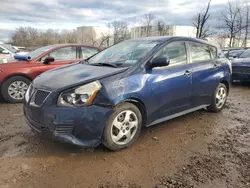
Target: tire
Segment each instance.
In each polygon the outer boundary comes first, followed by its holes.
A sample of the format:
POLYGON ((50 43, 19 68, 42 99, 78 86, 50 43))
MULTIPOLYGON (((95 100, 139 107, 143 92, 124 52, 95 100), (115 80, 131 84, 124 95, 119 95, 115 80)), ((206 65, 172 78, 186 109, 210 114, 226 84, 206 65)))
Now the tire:
POLYGON ((214 93, 213 99, 212 100, 212 104, 208 107, 207 108, 208 111, 213 112, 220 112, 225 106, 228 94, 228 90, 225 84, 221 83, 220 83, 216 89, 214 93), (219 95, 222 99, 222 95, 223 95, 223 101, 220 102, 223 104, 219 105, 217 104, 220 103, 217 96, 219 95), (220 93, 218 92, 223 91, 223 94, 218 94, 220 93))
POLYGON ((14 76, 3 82, 1 89, 1 93, 4 100, 10 103, 20 103, 24 101, 25 92, 27 91, 29 84, 30 86, 31 81, 28 79, 22 76, 14 76), (10 94, 11 91, 17 94, 16 97, 10 94), (13 86, 17 86, 17 90, 16 87, 13 86), (19 94, 18 92, 19 90, 19 94))
POLYGON ((142 126, 142 116, 140 110, 134 105, 130 103, 125 102, 118 105, 115 109, 115 110, 108 120, 105 127, 103 134, 103 144, 109 149, 113 151, 118 151, 125 148, 130 147, 138 138, 140 134, 142 126), (121 126, 120 130, 119 128, 118 130, 117 125, 121 126), (127 135, 130 135, 130 139, 128 139, 127 135), (129 121, 127 117, 131 117, 129 119, 129 121), (136 126, 133 125, 138 125, 136 129, 136 126))

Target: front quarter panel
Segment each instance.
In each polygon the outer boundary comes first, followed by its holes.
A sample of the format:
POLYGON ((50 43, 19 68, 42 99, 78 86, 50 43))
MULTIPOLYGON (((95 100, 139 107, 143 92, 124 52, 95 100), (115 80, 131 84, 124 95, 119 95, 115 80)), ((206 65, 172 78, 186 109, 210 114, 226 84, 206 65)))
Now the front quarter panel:
POLYGON ((150 92, 150 88, 145 87, 147 81, 148 75, 146 74, 137 74, 128 75, 121 73, 122 74, 115 75, 101 80, 103 86, 100 92, 95 101, 99 104, 106 105, 114 106, 127 99, 135 99, 141 102, 146 105, 148 104, 147 99, 147 93, 150 92))

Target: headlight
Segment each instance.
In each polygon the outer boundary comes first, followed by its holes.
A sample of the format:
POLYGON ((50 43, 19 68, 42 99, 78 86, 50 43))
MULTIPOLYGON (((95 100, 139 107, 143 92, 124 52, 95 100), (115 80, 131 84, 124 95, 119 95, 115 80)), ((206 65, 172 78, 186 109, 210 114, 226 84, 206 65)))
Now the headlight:
POLYGON ((80 107, 86 105, 91 105, 96 95, 101 88, 102 87, 99 81, 95 81, 95 82, 90 83, 61 93, 58 99, 58 104, 59 106, 68 107, 80 107))
POLYGON ((31 84, 30 84, 25 94, 25 98, 26 102, 28 102, 30 97, 29 94, 30 94, 31 84))

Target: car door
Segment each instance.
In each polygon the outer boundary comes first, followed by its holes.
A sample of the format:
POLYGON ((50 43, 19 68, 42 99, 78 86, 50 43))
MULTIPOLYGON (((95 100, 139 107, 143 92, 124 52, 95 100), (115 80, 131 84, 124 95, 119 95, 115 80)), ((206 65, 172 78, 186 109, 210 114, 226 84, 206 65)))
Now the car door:
POLYGON ((214 93, 214 91, 217 86, 219 82, 219 75, 218 75, 220 68, 220 63, 217 62, 217 58, 216 54, 218 49, 214 47, 206 44, 195 42, 189 42, 190 60, 190 62, 192 66, 191 70, 192 74, 192 106, 196 107, 197 106, 203 105, 207 105, 211 104, 211 100, 214 93))
POLYGON ((37 69, 33 68, 33 72, 35 72, 37 76, 42 73, 48 70, 55 68, 72 63, 76 62, 79 58, 79 54, 77 51, 77 47, 75 46, 68 46, 64 47, 58 48, 48 53, 41 58, 36 62, 35 62, 37 66, 37 69), (43 64, 44 60, 48 57, 54 57, 55 61, 48 64, 43 64))
POLYGON ((169 58, 170 62, 169 66, 156 68, 153 68, 148 79, 148 81, 152 91, 152 98, 156 99, 153 105, 152 112, 150 112, 152 115, 152 121, 168 116, 184 111, 190 108, 191 100, 190 101, 191 93, 191 73, 189 68, 186 44, 184 41, 175 41, 168 44, 158 51, 154 57, 160 57, 164 56, 169 58))

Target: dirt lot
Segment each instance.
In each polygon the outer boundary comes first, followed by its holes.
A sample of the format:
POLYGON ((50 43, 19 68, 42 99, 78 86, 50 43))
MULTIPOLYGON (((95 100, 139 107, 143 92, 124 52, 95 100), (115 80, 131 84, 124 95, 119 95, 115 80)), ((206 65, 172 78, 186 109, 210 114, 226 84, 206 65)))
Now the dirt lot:
POLYGON ((64 188, 73 187, 86 188, 90 187, 111 188, 130 188, 149 187, 167 188, 216 187, 243 187, 250 188, 250 85, 236 85, 232 89, 225 109, 220 114, 215 114, 204 111, 199 111, 143 130, 139 141, 130 148, 119 152, 110 152, 101 147, 94 149, 80 149, 72 146, 56 143, 33 134, 24 121, 22 114, 22 105, 17 105, 0 103, 0 188, 40 188, 57 187, 64 188))

